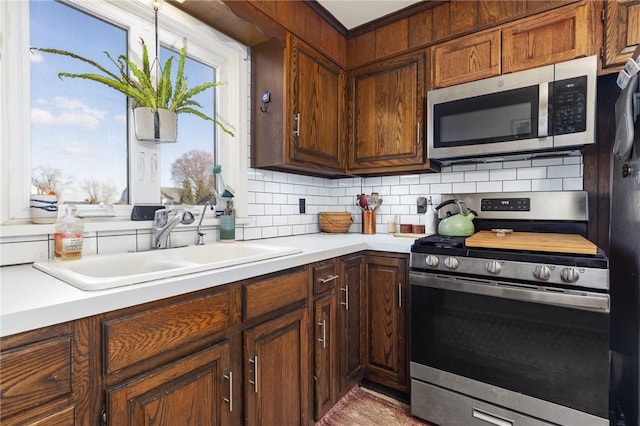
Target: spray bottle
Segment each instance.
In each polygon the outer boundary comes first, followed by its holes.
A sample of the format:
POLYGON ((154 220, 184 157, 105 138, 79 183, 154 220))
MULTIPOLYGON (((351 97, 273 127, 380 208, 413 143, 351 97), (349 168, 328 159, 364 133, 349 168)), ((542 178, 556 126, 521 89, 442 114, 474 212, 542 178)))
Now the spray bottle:
POLYGON ((431 196, 429 196, 427 203, 427 208, 425 214, 425 233, 428 235, 436 233, 438 217, 437 218, 437 213, 434 209, 431 196))

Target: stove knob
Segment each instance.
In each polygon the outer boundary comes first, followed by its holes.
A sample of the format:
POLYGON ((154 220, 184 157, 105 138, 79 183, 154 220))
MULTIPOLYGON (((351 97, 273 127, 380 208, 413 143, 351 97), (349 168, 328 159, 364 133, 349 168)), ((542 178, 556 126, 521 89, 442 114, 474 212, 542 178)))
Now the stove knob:
POLYGON ((443 262, 446 267, 453 270, 457 269, 459 266, 459 261, 456 259, 458 258, 448 256, 448 257, 445 258, 443 262))
POLYGON ((573 267, 569 267, 571 268, 563 268, 560 273, 562 280, 569 283, 575 283, 579 278, 579 273, 577 269, 573 267))
POLYGON ((485 267, 487 271, 493 274, 499 274, 501 271, 502 266, 501 265, 498 261, 493 260, 486 263, 485 267))
POLYGON ((549 280, 550 276, 550 268, 544 265, 537 265, 535 268, 533 273, 535 277, 541 280, 549 280))
POLYGON ((425 257, 425 262, 427 266, 436 267, 439 265, 439 259, 437 256, 433 255, 429 255, 425 257))

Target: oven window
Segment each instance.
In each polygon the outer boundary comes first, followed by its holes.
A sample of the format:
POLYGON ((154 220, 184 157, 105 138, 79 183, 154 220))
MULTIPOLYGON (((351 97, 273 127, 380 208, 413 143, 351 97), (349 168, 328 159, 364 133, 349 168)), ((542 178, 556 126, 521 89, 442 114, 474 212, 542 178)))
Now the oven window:
POLYGON ((537 137, 538 129, 538 86, 532 86, 524 88, 512 90, 434 105, 434 143, 435 147, 459 146, 507 141, 518 139, 527 139, 537 137))
POLYGON ((421 364, 602 417, 608 419, 609 365, 608 359, 609 337, 609 315, 605 314, 439 289, 412 285, 411 361, 421 364))

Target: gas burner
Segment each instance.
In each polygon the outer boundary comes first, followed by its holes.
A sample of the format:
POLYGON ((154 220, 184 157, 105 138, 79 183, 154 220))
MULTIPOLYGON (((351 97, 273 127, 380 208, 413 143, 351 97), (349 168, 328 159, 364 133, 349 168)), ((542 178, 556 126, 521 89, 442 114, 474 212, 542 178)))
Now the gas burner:
POLYGON ((415 241, 415 245, 435 247, 442 248, 463 248, 464 246, 465 237, 450 236, 446 236, 438 234, 434 234, 421 238, 415 241))

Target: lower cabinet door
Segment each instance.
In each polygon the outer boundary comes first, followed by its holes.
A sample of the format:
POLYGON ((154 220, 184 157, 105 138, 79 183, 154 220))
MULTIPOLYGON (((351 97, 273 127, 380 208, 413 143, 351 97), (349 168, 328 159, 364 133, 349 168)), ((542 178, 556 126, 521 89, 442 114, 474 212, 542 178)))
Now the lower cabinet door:
POLYGON ((262 425, 295 426, 307 424, 309 409, 309 353, 307 309, 303 308, 261 324, 244 332, 244 362, 245 426, 262 425))
POLYGON ((229 380, 234 376, 229 372, 230 358, 229 342, 224 342, 191 355, 111 388, 107 392, 107 424, 117 426, 137 426, 141 425, 152 426, 187 426, 226 425, 230 423, 230 414, 232 407, 231 393, 232 385, 229 380))
POLYGON ((320 419, 333 405, 336 401, 336 389, 337 367, 336 362, 337 348, 334 340, 335 330, 336 304, 334 294, 315 301, 314 306, 314 350, 314 400, 315 404, 314 411, 316 421, 320 419))

